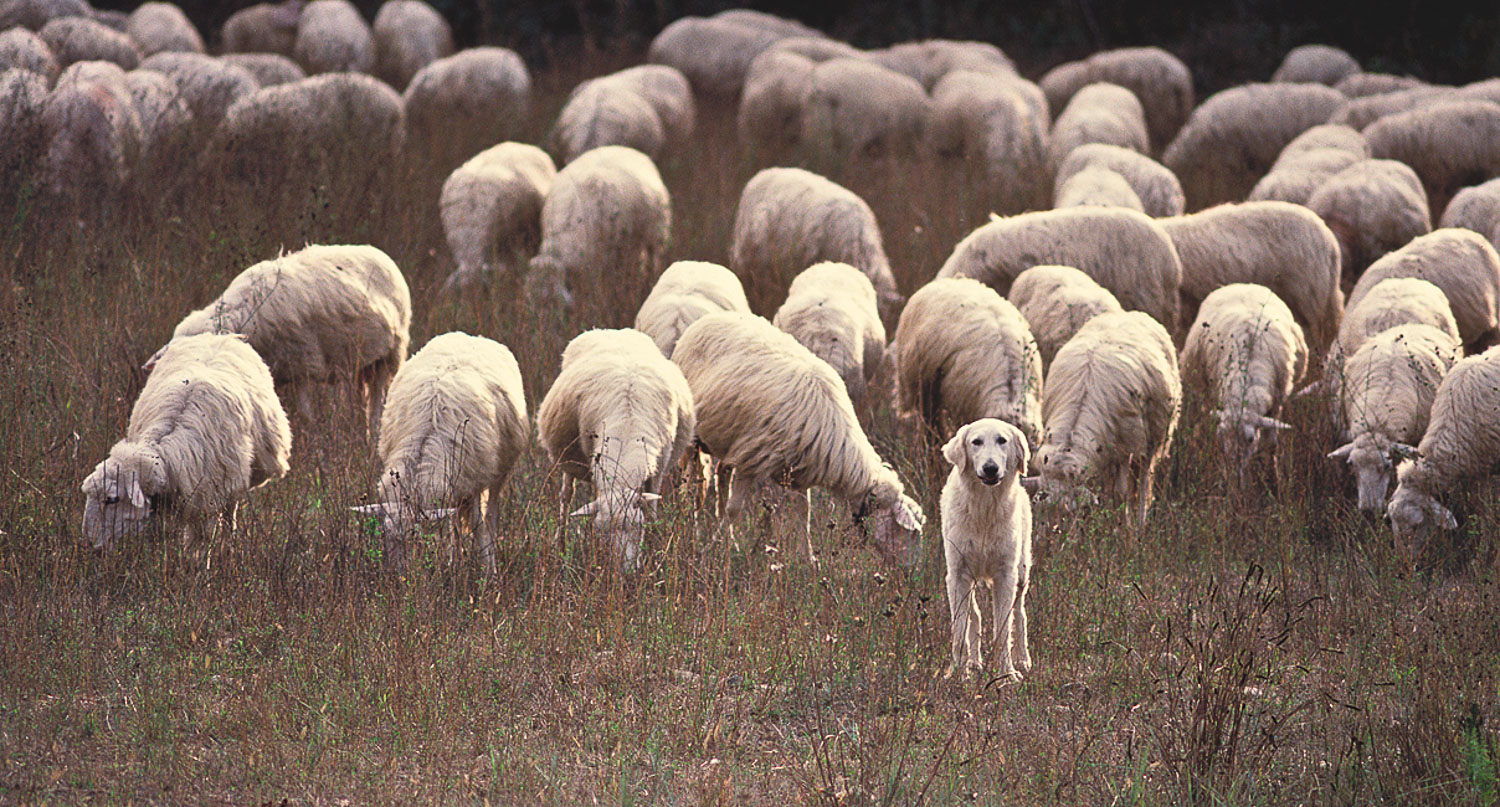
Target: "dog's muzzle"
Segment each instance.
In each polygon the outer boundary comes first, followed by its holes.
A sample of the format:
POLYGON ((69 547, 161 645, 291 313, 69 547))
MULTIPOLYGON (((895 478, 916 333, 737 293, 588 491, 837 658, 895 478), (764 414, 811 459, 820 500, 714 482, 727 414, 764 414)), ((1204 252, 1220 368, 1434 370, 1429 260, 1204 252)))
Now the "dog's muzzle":
POLYGON ((978 476, 981 482, 988 486, 993 486, 999 483, 1000 480, 999 467, 993 464, 986 464, 980 470, 978 476))

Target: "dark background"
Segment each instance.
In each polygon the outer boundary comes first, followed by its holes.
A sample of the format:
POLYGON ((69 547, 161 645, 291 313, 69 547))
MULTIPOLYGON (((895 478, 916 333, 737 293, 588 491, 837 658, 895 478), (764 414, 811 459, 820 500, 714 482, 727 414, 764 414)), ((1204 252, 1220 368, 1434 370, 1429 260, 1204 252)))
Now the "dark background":
MULTIPOLYGON (((460 45, 499 44, 519 50, 533 69, 592 50, 640 50, 669 21, 688 14, 706 15, 739 4, 795 18, 861 47, 881 46, 902 40, 936 37, 988 40, 1000 46, 1033 79, 1052 66, 1109 47, 1155 43, 1177 54, 1193 69, 1201 95, 1235 84, 1268 78, 1286 49, 1316 41, 1336 45, 1350 51, 1367 70, 1412 75, 1431 82, 1464 83, 1500 73, 1500 3, 1422 2, 1383 4, 1345 0, 1223 0, 1219 2, 1063 0, 1059 2, 1023 2, 872 0, 815 4, 771 0, 740 4, 707 0, 567 0, 558 3, 527 0, 429 0, 452 22, 460 45)), ((251 0, 179 0, 212 43, 223 20, 251 0)), ((101 7, 129 10, 137 0, 102 0, 101 7)), ((354 0, 371 19, 381 0, 354 0)))

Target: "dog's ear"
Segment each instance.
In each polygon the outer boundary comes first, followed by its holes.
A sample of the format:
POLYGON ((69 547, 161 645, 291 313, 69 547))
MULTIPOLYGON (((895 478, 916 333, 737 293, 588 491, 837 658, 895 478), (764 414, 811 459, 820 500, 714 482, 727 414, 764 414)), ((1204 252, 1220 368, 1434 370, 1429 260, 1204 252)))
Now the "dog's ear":
POLYGON ((1011 433, 1007 447, 1011 461, 1010 471, 1024 477, 1027 474, 1030 460, 1030 449, 1025 435, 1018 428, 1011 428, 1011 433))
POLYGON ((946 460, 961 471, 967 471, 969 464, 969 453, 966 446, 966 434, 968 430, 967 425, 960 428, 942 449, 943 454, 946 460))

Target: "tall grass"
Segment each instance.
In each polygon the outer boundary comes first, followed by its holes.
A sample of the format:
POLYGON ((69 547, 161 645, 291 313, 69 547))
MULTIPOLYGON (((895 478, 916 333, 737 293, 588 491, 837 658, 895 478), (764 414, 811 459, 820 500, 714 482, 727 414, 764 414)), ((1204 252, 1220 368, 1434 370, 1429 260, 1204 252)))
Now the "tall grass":
MULTIPOLYGON (((472 553, 446 565, 436 533, 412 547, 411 569, 399 580, 384 572, 378 535, 347 506, 369 501, 377 468, 347 391, 324 389, 315 421, 294 418, 293 473, 253 494, 207 569, 193 565, 170 535, 144 535, 101 557, 79 546, 80 482, 123 431, 148 358, 179 319, 251 263, 307 242, 369 241, 390 253, 408 274, 415 302, 414 347, 452 328, 500 339, 518 354, 534 409, 568 339, 618 302, 582 299, 579 314, 527 310, 504 282, 454 300, 436 294, 451 265, 435 218, 438 170, 406 165, 373 196, 350 197, 335 183, 310 186, 278 207, 250 209, 196 172, 160 198, 147 188, 106 211, 53 210, 23 187, 5 200, 9 226, 0 247, 0 800, 26 802, 291 803, 950 804, 1494 804, 1500 711, 1500 611, 1493 488, 1472 490, 1462 534, 1432 544, 1416 568, 1394 549, 1388 529, 1356 514, 1320 402, 1296 401, 1285 416, 1295 427, 1252 469, 1245 496, 1230 498, 1211 419, 1190 399, 1147 529, 1133 533, 1111 507, 1039 521, 1031 595, 1033 671, 1024 682, 943 681, 948 639, 936 501, 944 470, 936 453, 883 402, 873 407, 871 437, 931 515, 923 561, 912 570, 886 569, 848 528, 841 506, 814 496, 815 567, 801 559, 795 532, 746 526, 737 545, 709 540, 712 523, 685 495, 667 497, 639 573, 622 578, 584 525, 570 524, 557 544, 555 494, 539 447, 523 458, 503 500, 497 576, 483 580, 472 553)), ((901 163, 832 172, 867 198, 878 215, 903 293, 916 290, 987 210, 961 169, 901 163)), ((672 257, 725 261, 737 194, 759 165, 739 154, 730 119, 707 109, 695 146, 661 161, 675 203, 672 257)), ((574 81, 625 64, 630 54, 612 54, 567 73, 542 73, 528 138, 538 141, 574 81)))

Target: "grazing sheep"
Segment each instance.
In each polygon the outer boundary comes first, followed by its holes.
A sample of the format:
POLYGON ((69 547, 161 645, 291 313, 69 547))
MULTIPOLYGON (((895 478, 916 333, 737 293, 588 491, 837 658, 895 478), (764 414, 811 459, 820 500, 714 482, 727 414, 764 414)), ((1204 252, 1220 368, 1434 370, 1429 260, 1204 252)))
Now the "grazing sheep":
POLYGON ((1457 337, 1426 324, 1404 324, 1383 331, 1366 340, 1348 359, 1342 368, 1336 404, 1340 415, 1341 430, 1347 442, 1327 455, 1330 459, 1346 459, 1357 480, 1359 510, 1378 513, 1383 508, 1393 469, 1398 460, 1417 451, 1411 445, 1419 440, 1426 428, 1432 403, 1441 380, 1462 355, 1457 337))
POLYGON ((47 45, 62 67, 81 61, 105 61, 115 63, 127 71, 139 66, 142 54, 130 37, 103 24, 84 17, 65 17, 51 20, 38 31, 38 35, 47 45))
POLYGON ((524 61, 514 51, 497 47, 470 48, 428 64, 412 78, 403 95, 413 153, 421 154, 441 172, 449 170, 491 145, 519 137, 530 110, 532 82, 524 61))
POLYGON ((655 160, 662 158, 668 145, 681 147, 689 142, 694 126, 694 104, 687 80, 673 68, 661 65, 643 65, 582 83, 575 89, 559 115, 550 137, 557 145, 556 150, 564 164, 591 149, 606 145, 630 146, 655 160))
POLYGON ((576 158, 557 174, 541 211, 542 242, 537 255, 528 263, 527 292, 535 297, 555 299, 568 308, 574 299, 568 288, 608 289, 613 313, 635 311, 656 275, 670 237, 671 199, 656 167, 648 156, 628 147, 611 145, 592 150, 576 158))
POLYGON ((43 165, 44 183, 51 194, 83 204, 96 203, 106 211, 124 188, 138 158, 143 136, 140 119, 123 70, 110 62, 79 62, 65 70, 46 100, 41 120, 47 150, 43 165))
POLYGON ((949 72, 933 87, 925 134, 928 150, 941 159, 963 161, 961 168, 970 183, 982 178, 985 196, 1004 212, 1016 213, 1046 205, 1043 197, 1048 173, 1049 118, 1045 98, 1037 86, 1015 75, 999 71, 987 72, 964 69, 949 72))
POLYGON ((1144 114, 1141 104, 1129 90, 1114 84, 1098 83, 1085 86, 1075 93, 1054 123, 1049 146, 1050 164, 1055 167, 1076 147, 1087 144, 1098 143, 1119 146, 1145 154, 1149 146, 1144 114))
POLYGON ((241 334, 265 361, 278 385, 296 398, 303 417, 313 420, 310 383, 351 379, 364 405, 369 428, 377 428, 390 381, 407 357, 412 302, 404 276, 392 260, 375 246, 316 245, 254 265, 237 275, 214 302, 187 315, 174 329, 172 339, 145 364, 151 370, 178 341, 203 333, 241 334))
POLYGON ((592 481, 594 500, 573 512, 572 516, 593 516, 622 571, 634 571, 638 564, 646 511, 658 500, 677 461, 693 442, 696 421, 693 395, 681 370, 664 356, 650 338, 637 330, 589 330, 572 339, 565 351, 560 372, 537 412, 538 435, 552 462, 564 472, 559 523, 572 498, 573 479, 592 481))
POLYGON ((27 186, 38 174, 44 161, 47 148, 47 135, 44 123, 44 113, 48 96, 45 79, 41 74, 14 68, 0 72, 0 142, 6 145, 0 153, 0 201, 0 214, 8 214, 13 204, 22 202, 16 190, 27 186))
POLYGON ((1025 270, 1016 277, 1009 290, 1008 299, 1025 319, 1038 346, 1043 370, 1049 367, 1057 351, 1090 319, 1099 314, 1124 311, 1115 296, 1085 273, 1073 267, 1041 265, 1025 270))
POLYGON ((1368 146, 1360 132, 1342 124, 1325 124, 1310 128, 1287 144, 1267 174, 1258 181, 1248 196, 1249 201, 1273 200, 1304 204, 1324 182, 1339 172, 1369 157, 1368 146))
POLYGON ((689 82, 678 70, 664 65, 638 65, 586 83, 603 81, 640 96, 652 107, 661 123, 667 145, 677 147, 687 146, 696 127, 696 107, 689 82))
POLYGON ((206 139, 223 120, 231 106, 259 89, 259 85, 252 73, 223 60, 201 54, 168 51, 152 55, 141 62, 141 69, 157 71, 171 77, 193 114, 195 125, 195 137, 206 139))
POLYGON ((355 6, 348 0, 311 0, 302 10, 291 55, 309 75, 333 72, 371 73, 376 65, 375 43, 372 31, 355 6))
MULTIPOLYGON (((1180 181, 1169 169, 1149 157, 1124 147, 1100 143, 1080 145, 1069 152, 1058 167, 1054 184, 1054 199, 1064 199, 1063 188, 1073 176, 1091 168, 1103 168, 1115 173, 1129 185, 1147 215, 1154 218, 1181 215, 1185 208, 1185 199, 1180 181)), ((1053 207, 1065 207, 1059 200, 1053 207)))
POLYGON ((145 56, 164 51, 177 51, 201 53, 206 51, 202 37, 180 7, 170 2, 153 1, 144 3, 129 14, 126 32, 145 56))
POLYGON ((164 352, 133 406, 126 434, 81 485, 85 498, 83 537, 97 550, 108 550, 118 539, 141 531, 153 517, 163 513, 181 523, 183 548, 194 548, 210 536, 216 519, 232 530, 237 501, 249 490, 286 474, 292 438, 285 412, 277 398, 265 363, 240 337, 203 334, 175 342, 164 352))
POLYGON ((810 88, 812 72, 819 61, 800 52, 777 45, 769 48, 756 57, 748 69, 737 112, 736 123, 741 142, 748 148, 769 158, 788 155, 801 144, 803 102, 810 88))
POLYGON ((65 17, 89 17, 92 10, 86 0, 12 0, 0 4, 0 30, 20 27, 35 31, 40 30, 49 20, 65 17))
POLYGON ((1457 362, 1444 377, 1433 399, 1428 425, 1417 451, 1417 458, 1404 460, 1397 469, 1398 485, 1386 509, 1398 541, 1408 541, 1433 523, 1449 530, 1458 528, 1456 518, 1436 498, 1462 482, 1494 474, 1500 453, 1500 345, 1457 362))
POLYGON ((834 370, 791 337, 757 316, 738 312, 718 312, 700 318, 684 332, 672 356, 689 382, 696 406, 698 443, 732 470, 729 499, 722 516, 727 522, 739 518, 763 482, 774 482, 801 494, 792 497, 796 518, 802 528, 807 556, 812 556, 808 490, 819 486, 846 503, 856 523, 864 530, 868 519, 874 522, 873 537, 877 550, 888 560, 911 566, 920 557, 920 534, 925 518, 919 505, 906 494, 897 473, 882 461, 862 429, 841 379, 834 370))
POLYGON ((1348 307, 1352 310, 1375 285, 1388 278, 1413 277, 1428 280, 1440 288, 1448 298, 1463 343, 1470 352, 1500 341, 1500 256, 1485 238, 1469 230, 1458 228, 1443 228, 1418 238, 1374 262, 1361 276, 1348 296, 1348 307))
POLYGON ((1184 323, 1196 316, 1196 307, 1214 290, 1233 283, 1254 283, 1267 287, 1290 306, 1311 342, 1320 352, 1335 338, 1344 307, 1340 282, 1340 254, 1337 239, 1318 216, 1301 206, 1283 202, 1268 201, 1221 205, 1195 214, 1163 219, 1159 222, 1174 243, 1182 265, 1181 293, 1184 323))
MULTIPOLYGON (((696 94, 706 101, 732 106, 736 104, 750 66, 754 59, 773 44, 788 35, 761 26, 728 19, 688 16, 670 23, 651 41, 647 62, 672 66, 688 78, 696 94)), ((800 33, 795 36, 822 36, 809 28, 809 33, 800 33)))
POLYGON ((456 531, 473 532, 478 539, 480 559, 486 576, 494 576, 500 492, 528 441, 526 403, 519 367, 510 349, 490 339, 452 331, 434 338, 401 367, 390 384, 389 404, 382 415, 378 455, 383 467, 377 486, 377 503, 350 508, 356 512, 377 516, 381 522, 385 559, 401 572, 407 565, 406 538, 418 525, 456 515, 456 531))
POLYGON ((1378 73, 1358 72, 1350 74, 1333 85, 1335 89, 1352 99, 1389 93, 1423 86, 1424 82, 1412 77, 1378 73))
POLYGON ((1465 100, 1433 104, 1382 118, 1363 130, 1374 157, 1398 160, 1410 166, 1421 179, 1433 207, 1441 210, 1462 187, 1500 175, 1500 105, 1489 101, 1465 100))
POLYGON ((1304 203, 1324 221, 1339 241, 1343 277, 1353 280, 1378 258, 1432 231, 1426 193, 1418 176, 1407 164, 1392 160, 1372 159, 1357 162, 1324 181, 1304 203))
POLYGON ((1059 114, 1078 90, 1092 83, 1105 82, 1121 86, 1131 91, 1143 106, 1150 136, 1152 154, 1160 153, 1178 132, 1195 107, 1191 72, 1180 59, 1157 47, 1132 47, 1098 52, 1085 60, 1061 64, 1043 76, 1039 83, 1054 115, 1059 114))
POLYGON ((125 75, 142 128, 141 148, 135 168, 136 181, 159 194, 169 185, 186 179, 180 165, 195 131, 192 112, 172 78, 154 71, 137 69, 125 75))
POLYGON ((235 12, 226 21, 220 30, 224 53, 272 53, 289 57, 293 56, 301 15, 306 5, 306 0, 284 0, 278 3, 261 2, 235 12))
POLYGON ((1030 500, 1019 481, 1025 474, 1030 455, 1024 436, 1011 424, 995 419, 981 419, 960 428, 943 448, 944 456, 953 466, 941 493, 941 507, 946 574, 946 591, 950 608, 953 664, 948 673, 982 670, 981 637, 982 626, 981 588, 989 591, 992 638, 1000 676, 1018 679, 1031 668, 1025 602, 1032 562, 1032 517, 1030 500))
POLYGON ((1175 328, 1178 322, 1178 290, 1183 278, 1183 267, 1171 239, 1159 224, 1139 212, 1115 208, 1078 207, 995 219, 971 232, 955 248, 938 273, 937 277, 972 277, 985 283, 1002 295, 1008 293, 1014 279, 1024 271, 1036 265, 1064 265, 1079 268, 1114 294, 1124 309, 1143 311, 1175 328))
POLYGON ((879 372, 885 355, 886 337, 878 309, 876 292, 869 280, 859 269, 844 263, 824 262, 813 265, 796 276, 789 287, 787 299, 776 312, 772 324, 788 333, 835 369, 845 384, 852 402, 858 407, 866 401, 868 385, 879 372))
POLYGON ((1348 52, 1336 47, 1319 44, 1310 44, 1297 47, 1287 52, 1271 79, 1272 83, 1285 82, 1313 83, 1334 86, 1344 79, 1361 71, 1360 65, 1348 52))
POLYGON ((1034 446, 1040 440, 1043 367, 1038 347, 1018 309, 987 286, 970 278, 935 278, 914 294, 902 312, 895 334, 893 356, 896 368, 899 410, 905 415, 918 415, 933 435, 946 434, 942 419, 961 424, 990 416, 1016 425, 1034 446))
POLYGON ((706 314, 721 311, 751 312, 740 279, 727 268, 717 264, 700 261, 676 261, 664 271, 637 313, 634 328, 650 336, 664 356, 670 359, 681 335, 692 323, 706 314))
POLYGON ((219 57, 222 62, 242 69, 251 75, 260 87, 266 87, 294 82, 307 78, 305 71, 288 57, 272 53, 229 53, 219 57))
POLYGON ((1014 63, 996 46, 987 42, 934 39, 899 43, 883 49, 869 52, 868 58, 884 67, 915 79, 930 93, 950 73, 958 71, 972 71, 995 75, 1017 75, 1014 63))
POLYGON ((744 187, 736 213, 729 265, 740 278, 753 305, 763 311, 782 297, 793 276, 814 263, 829 261, 851 264, 864 272, 876 289, 883 312, 893 309, 901 300, 882 241, 880 229, 869 206, 853 192, 821 176, 799 168, 772 168, 759 171, 744 187))
POLYGON ((864 59, 834 58, 816 65, 811 73, 809 90, 803 101, 801 127, 803 145, 838 161, 913 156, 919 151, 928 109, 927 93, 916 80, 864 59))
POLYGON ((746 8, 732 8, 717 13, 711 18, 717 20, 755 29, 768 31, 787 38, 823 38, 823 33, 796 20, 782 17, 773 14, 746 8))
POLYGON ((376 75, 399 91, 404 89, 415 75, 425 66, 454 52, 453 36, 449 24, 437 10, 422 0, 387 0, 380 7, 373 21, 372 30, 376 54, 376 75))
POLYGON ((1294 385, 1301 380, 1308 363, 1308 348, 1301 329, 1285 302, 1265 286, 1239 282, 1216 289, 1205 298, 1189 331, 1179 362, 1181 376, 1207 389, 1216 405, 1217 433, 1225 456, 1235 460, 1241 476, 1259 446, 1263 433, 1291 428, 1277 418, 1294 385))
POLYGON ((45 41, 28 29, 18 27, 0 32, 0 73, 13 69, 22 69, 36 73, 42 78, 46 86, 50 86, 57 78, 61 70, 61 65, 45 41))
POLYGON ((1027 487, 1038 490, 1038 501, 1060 500, 1066 507, 1089 495, 1081 487, 1092 481, 1102 484, 1114 483, 1116 494, 1127 503, 1127 517, 1143 525, 1152 499, 1153 473, 1158 462, 1167 456, 1178 419, 1182 395, 1176 353, 1170 337, 1160 323, 1140 311, 1096 315, 1059 351, 1047 373, 1042 407, 1045 426, 1042 444, 1034 456, 1040 479, 1027 480, 1027 487))
POLYGON ((1460 227, 1472 230, 1484 236, 1494 244, 1500 244, 1500 179, 1495 179, 1459 190, 1443 211, 1439 227, 1460 227))
POLYGON ((1329 123, 1346 125, 1361 131, 1382 118, 1444 101, 1457 100, 1456 88, 1449 86, 1420 84, 1414 87, 1353 98, 1330 118, 1329 123))
POLYGON ((1057 187, 1054 208, 1060 209, 1069 207, 1088 206, 1114 207, 1144 212, 1144 205, 1128 181, 1121 174, 1102 166, 1088 166, 1070 176, 1057 187))
POLYGON ((1441 289, 1429 281, 1413 277, 1392 277, 1375 284, 1357 301, 1352 301, 1347 307, 1337 338, 1329 349, 1323 372, 1324 379, 1340 379, 1345 357, 1353 354, 1369 338, 1383 331, 1405 324, 1422 324, 1437 328, 1461 342, 1457 324, 1447 297, 1441 289))
POLYGON ((1199 210, 1219 203, 1243 200, 1274 163, 1284 148, 1301 133, 1314 126, 1326 122, 1346 100, 1338 91, 1319 84, 1247 84, 1216 93, 1196 109, 1164 153, 1161 161, 1182 180, 1189 210, 1199 210), (1276 115, 1265 115, 1266 109, 1276 109, 1276 115))
POLYGON ((541 212, 557 172, 551 159, 542 149, 523 143, 505 142, 484 150, 454 171, 443 184, 440 200, 441 216, 449 247, 457 266, 442 286, 445 292, 465 289, 495 273, 506 277, 517 273, 517 258, 529 261, 541 241, 541 212))

